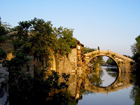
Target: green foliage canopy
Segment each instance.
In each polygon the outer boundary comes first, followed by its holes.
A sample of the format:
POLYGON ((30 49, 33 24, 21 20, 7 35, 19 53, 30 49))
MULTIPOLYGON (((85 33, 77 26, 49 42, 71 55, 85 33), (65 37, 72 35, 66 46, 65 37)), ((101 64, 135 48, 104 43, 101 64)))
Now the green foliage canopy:
POLYGON ((84 53, 95 51, 97 49, 87 47, 83 47, 82 54, 86 54, 84 53))
POLYGON ((140 62, 140 34, 139 36, 135 38, 136 42, 137 43, 134 43, 131 47, 132 52, 133 54, 133 58, 136 62, 140 62))
POLYGON ((54 32, 57 37, 57 43, 58 47, 57 48, 59 49, 56 49, 60 51, 60 55, 61 54, 64 55, 62 54, 67 54, 71 52, 71 48, 75 47, 77 43, 75 38, 73 38, 73 30, 71 29, 64 28, 62 27, 57 28, 59 29, 55 28, 54 27, 54 32))
POLYGON ((42 19, 39 19, 35 18, 30 21, 25 21, 19 22, 19 26, 15 27, 15 29, 13 29, 17 31, 17 33, 13 35, 12 35, 11 39, 13 44, 15 48, 15 50, 20 49, 22 49, 22 52, 29 54, 30 53, 36 56, 47 54, 52 50, 56 52, 60 52, 62 54, 67 54, 71 52, 71 48, 76 46, 76 42, 77 43, 75 38, 73 38, 73 31, 72 29, 62 28, 63 27, 55 28, 55 27, 53 28, 51 23, 50 21, 46 22, 42 19), (17 38, 14 38, 15 37, 17 38))

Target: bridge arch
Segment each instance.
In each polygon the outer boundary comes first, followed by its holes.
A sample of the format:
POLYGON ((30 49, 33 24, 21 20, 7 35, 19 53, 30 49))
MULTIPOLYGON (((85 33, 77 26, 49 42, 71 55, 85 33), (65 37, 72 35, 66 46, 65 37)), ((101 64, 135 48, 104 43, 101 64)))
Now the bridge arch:
POLYGON ((115 61, 117 65, 119 70, 119 74, 122 72, 130 72, 131 65, 130 64, 131 62, 135 62, 133 60, 129 58, 124 56, 117 53, 111 52, 113 51, 105 50, 98 50, 88 53, 84 54, 84 58, 83 58, 85 62, 83 64, 83 68, 82 66, 83 70, 85 70, 89 62, 94 58, 98 56, 107 56, 114 60, 115 61))
POLYGON ((94 58, 100 56, 105 56, 109 57, 115 61, 118 67, 119 71, 120 72, 121 72, 120 67, 120 63, 124 62, 121 60, 120 61, 114 57, 116 56, 113 52, 112 54, 108 51, 97 50, 92 52, 87 54, 85 58, 86 60, 86 62, 84 66, 87 66, 90 61, 94 58), (88 56, 87 57, 87 55, 88 55, 88 56))

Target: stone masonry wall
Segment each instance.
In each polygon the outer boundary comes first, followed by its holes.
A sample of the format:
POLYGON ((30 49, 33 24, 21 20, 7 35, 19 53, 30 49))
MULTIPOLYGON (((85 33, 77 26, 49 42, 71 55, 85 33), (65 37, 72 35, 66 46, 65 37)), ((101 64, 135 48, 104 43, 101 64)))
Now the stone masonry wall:
POLYGON ((74 50, 73 48, 71 52, 68 56, 68 58, 66 55, 62 56, 61 55, 57 55, 56 59, 56 63, 57 67, 56 65, 56 71, 60 73, 60 74, 63 73, 67 73, 67 74, 71 73, 75 73, 77 68, 77 50, 75 47, 74 50))
MULTIPOLYGON (((71 51, 71 52, 67 57, 66 55, 62 56, 60 54, 56 54, 55 56, 55 53, 51 62, 52 63, 52 67, 50 67, 50 70, 56 69, 54 70, 60 73, 60 74, 63 73, 67 73, 67 74, 71 73, 75 74, 77 69, 77 48, 73 48, 71 51)), ((34 63, 36 62, 38 68, 41 68, 42 64, 41 66, 42 63, 41 62, 37 60, 37 63, 35 59, 35 61, 33 61, 33 56, 29 56, 27 57, 32 59, 28 62, 29 69, 28 71, 27 65, 24 66, 22 70, 25 72, 27 72, 31 74, 33 77, 34 75, 34 63)), ((10 41, 7 41, 1 45, 0 48, 1 48, 6 51, 7 55, 7 58, 5 59, 10 60, 14 57, 12 53, 13 53, 14 49, 13 45, 8 42, 10 41)), ((46 57, 45 59, 47 59, 46 57)))

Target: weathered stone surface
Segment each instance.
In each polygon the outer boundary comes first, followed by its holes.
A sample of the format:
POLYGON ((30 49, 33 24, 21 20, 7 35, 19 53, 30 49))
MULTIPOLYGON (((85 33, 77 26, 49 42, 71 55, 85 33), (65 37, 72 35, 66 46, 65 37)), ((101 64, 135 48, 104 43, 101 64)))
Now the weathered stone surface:
MULTIPOLYGON (((34 76, 34 70, 36 69, 41 70, 46 66, 47 66, 46 70, 53 70, 60 73, 68 73, 66 74, 73 73, 73 74, 77 73, 77 65, 81 66, 82 64, 81 53, 83 45, 78 41, 78 43, 76 47, 77 48, 72 48, 71 52, 68 56, 66 55, 61 56, 60 54, 55 54, 54 51, 50 51, 52 52, 49 57, 48 56, 47 56, 43 58, 42 57, 40 62, 40 58, 33 58, 33 56, 26 56, 32 59, 29 62, 28 60, 28 65, 24 65, 24 68, 23 66, 22 71, 29 73, 33 76, 34 76), (48 62, 46 62, 48 58, 50 59, 48 62)), ((11 60, 14 56, 13 57, 14 47, 10 42, 9 44, 9 40, 7 41, 0 46, 0 48, 1 48, 6 51, 7 55, 7 60, 11 60)), ((9 33, 8 35, 10 35, 9 33)))
POLYGON ((85 58, 84 59, 86 63, 83 65, 83 69, 84 71, 87 64, 88 66, 89 61, 95 57, 98 56, 107 56, 113 59, 117 64, 119 68, 119 72, 132 72, 130 71, 131 67, 131 63, 130 65, 131 62, 135 63, 133 60, 127 57, 121 55, 117 53, 111 52, 113 51, 105 50, 98 50, 88 53, 84 54, 85 58))
POLYGON ((78 69, 76 68, 77 66, 77 50, 75 47, 74 50, 73 48, 71 52, 68 56, 64 55, 62 56, 59 54, 57 54, 56 59, 56 71, 60 73, 60 74, 63 73, 69 74, 73 72, 74 74, 74 70, 78 69))

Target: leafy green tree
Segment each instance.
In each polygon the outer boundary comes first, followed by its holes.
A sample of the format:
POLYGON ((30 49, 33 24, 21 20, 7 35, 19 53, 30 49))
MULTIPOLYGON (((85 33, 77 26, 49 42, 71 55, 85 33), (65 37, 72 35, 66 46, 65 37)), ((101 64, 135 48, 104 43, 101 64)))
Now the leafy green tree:
POLYGON ((72 29, 62 28, 64 27, 60 27, 57 29, 58 28, 54 28, 54 33, 57 37, 57 43, 58 47, 57 48, 59 49, 57 49, 60 53, 60 54, 64 55, 65 54, 69 54, 71 52, 71 48, 76 47, 77 41, 76 43, 76 38, 73 38, 73 30, 72 29))
POLYGON ((16 53, 16 56, 9 61, 5 61, 4 67, 5 65, 8 69, 8 70, 10 73, 16 71, 21 71, 21 70, 26 63, 27 65, 27 61, 31 60, 30 59, 25 57, 25 54, 21 53, 16 53))
POLYGON ((14 30, 18 31, 10 37, 16 51, 18 52, 20 48, 20 52, 24 53, 28 55, 29 54, 34 56, 34 60, 36 58, 41 58, 40 60, 43 62, 44 55, 49 55, 50 51, 56 49, 56 44, 57 40, 55 35, 53 34, 52 25, 50 21, 46 22, 42 19, 39 19, 35 18, 30 21, 23 21, 19 22, 19 26, 15 27, 15 29, 14 30))
POLYGON ((6 36, 5 35, 11 31, 11 27, 10 29, 11 26, 5 22, 1 22, 0 20, 0 43, 4 43, 6 39, 6 36))
POLYGON ((134 55, 136 54, 140 54, 140 34, 139 36, 135 38, 136 42, 135 44, 131 46, 132 51, 134 55))
POLYGON ((4 27, 2 26, 0 26, 0 36, 7 34, 6 33, 6 31, 4 27))
POLYGON ((19 26, 15 27, 15 30, 17 30, 17 33, 12 36, 14 37, 11 38, 13 45, 14 43, 15 49, 22 49, 22 52, 29 54, 29 53, 35 56, 41 56, 48 55, 52 50, 56 52, 60 52, 62 54, 67 54, 71 52, 71 48, 76 46, 76 40, 77 39, 73 38, 73 30, 65 28, 59 27, 58 29, 56 28, 52 28, 52 25, 50 21, 46 22, 42 19, 39 19, 35 18, 33 20, 29 21, 25 21, 19 22, 19 26), (17 38, 14 38, 15 37, 17 38))
POLYGON ((56 35, 53 34, 53 31, 51 22, 45 22, 44 20, 40 19, 33 18, 35 19, 30 22, 32 25, 32 29, 30 30, 31 34, 31 37, 27 43, 26 41, 24 48, 27 49, 23 51, 29 51, 29 53, 31 53, 36 56, 39 55, 43 55, 50 52, 51 48, 52 50, 56 48, 56 44, 57 38, 56 40, 56 35))
POLYGON ((140 34, 139 36, 135 38, 136 42, 137 43, 135 43, 131 46, 132 54, 133 52, 133 57, 132 57, 136 62, 140 62, 140 34))
POLYGON ((0 36, 3 35, 4 35, 11 31, 11 27, 10 29, 11 25, 7 24, 6 22, 1 22, 0 20, 0 36))
POLYGON ((0 43, 6 42, 5 41, 4 35, 7 33, 4 27, 0 25, 0 43))
POLYGON ((98 50, 100 50, 100 47, 98 45, 98 50))
POLYGON ((106 62, 108 65, 117 65, 115 61, 111 58, 109 57, 106 62))
POLYGON ((96 69, 100 66, 104 64, 106 62, 104 61, 102 56, 98 56, 94 58, 89 62, 92 64, 93 64, 93 68, 96 69))
POLYGON ((24 45, 28 40, 30 37, 29 38, 29 33, 31 25, 30 21, 21 21, 20 23, 19 21, 19 26, 15 27, 13 30, 17 31, 12 35, 10 36, 11 42, 14 46, 15 50, 20 49, 20 47, 24 45))
MULTIPOLYGON (((131 46, 132 54, 133 52, 133 57, 131 57, 135 60, 136 64, 137 68, 136 66, 136 71, 134 72, 136 75, 136 79, 138 82, 136 85, 137 85, 138 84, 140 87, 139 79, 140 81, 140 69, 139 71, 140 67, 140 34, 139 36, 135 38, 136 42, 137 43, 135 43, 131 46)), ((136 86, 136 87, 137 87, 138 86, 136 86)), ((135 90, 135 89, 134 88, 134 90, 135 90)), ((137 96, 137 98, 138 98, 138 97, 137 96)), ((137 99, 136 98, 136 100, 137 100, 137 99)))
POLYGON ((18 104, 28 104, 26 105, 33 104, 38 104, 42 103, 43 104, 56 102, 58 104, 63 104, 63 103, 67 104, 70 96, 69 96, 67 92, 62 92, 56 93, 55 89, 56 90, 67 89, 68 87, 69 86, 65 83, 68 81, 69 75, 63 74, 62 75, 62 76, 66 82, 59 83, 59 81, 58 81, 60 77, 57 72, 52 72, 52 75, 48 76, 48 78, 44 79, 45 70, 39 70, 42 72, 37 72, 38 70, 35 70, 35 75, 33 78, 28 74, 21 71, 22 67, 26 64, 29 59, 26 59, 25 55, 29 54, 34 56, 34 58, 42 57, 41 58, 43 61, 43 57, 47 55, 47 56, 53 51, 57 52, 61 54, 67 54, 71 52, 71 48, 76 46, 76 40, 73 36, 73 30, 65 28, 64 29, 60 27, 58 29, 54 28, 52 28, 52 25, 50 21, 46 22, 42 19, 40 19, 34 18, 33 20, 29 21, 25 21, 19 22, 19 26, 16 27, 12 30, 16 31, 15 34, 14 34, 10 36, 11 42, 14 45, 16 52, 22 52, 17 54, 15 58, 14 58, 9 61, 5 62, 5 66, 7 66, 10 73, 9 79, 10 78, 9 84, 10 90, 10 103, 15 105, 18 104), (51 96, 50 98, 50 94, 52 94, 51 96), (18 100, 20 101, 15 101, 18 100), (21 102, 23 103, 18 103, 21 102))
POLYGON ((83 47, 82 54, 83 54, 94 51, 97 49, 87 47, 83 47))

